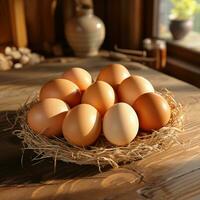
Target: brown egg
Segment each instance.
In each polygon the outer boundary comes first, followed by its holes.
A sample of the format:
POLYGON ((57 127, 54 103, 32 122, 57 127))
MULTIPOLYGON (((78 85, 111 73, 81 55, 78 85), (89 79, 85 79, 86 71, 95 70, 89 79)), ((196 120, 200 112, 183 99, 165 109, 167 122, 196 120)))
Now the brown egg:
POLYGON ((134 110, 131 106, 125 103, 117 103, 108 110, 104 116, 103 121, 103 132, 106 139, 111 143, 118 146, 123 146, 129 144, 136 136, 138 131, 139 125, 138 118, 135 111, 134 110))
POLYGON ((161 95, 154 93, 145 93, 138 98, 133 105, 133 107, 137 113, 138 115, 140 126, 140 128, 147 131, 156 130, 157 130, 166 125, 169 121, 171 113, 171 111, 170 107, 168 103, 161 95))
POLYGON ((118 85, 125 79, 130 76, 130 74, 126 67, 120 64, 110 64, 101 70, 97 78, 97 80, 102 81, 104 81, 108 83, 115 89, 117 89, 118 85))
POLYGON ((102 116, 111 106, 113 106, 116 100, 115 95, 115 93, 113 89, 108 83, 102 81, 98 81, 94 83, 84 92, 81 103, 82 102, 83 103, 89 104, 95 107, 99 112, 102 116))
POLYGON ((49 137, 56 136, 58 136, 62 134, 62 124, 65 116, 69 109, 69 107, 64 101, 54 98, 48 98, 36 104, 29 110, 27 118, 28 123, 31 129, 35 131, 36 133, 45 135, 49 137))
POLYGON ((69 111, 64 120, 62 130, 63 130, 63 134, 66 140, 75 145, 82 146, 87 146, 92 144, 96 141, 100 134, 101 128, 101 119, 100 115, 96 109, 92 106, 88 104, 80 104, 75 107, 69 111))
POLYGON ((154 89, 151 83, 146 79, 140 76, 132 75, 126 79, 119 85, 118 90, 118 94, 119 100, 127 103, 132 106, 135 100, 141 95, 145 93, 152 92, 154 92, 154 89))
POLYGON ((81 91, 82 92, 88 88, 92 83, 92 78, 90 74, 86 70, 82 68, 81 68, 76 67, 72 68, 68 70, 63 73, 62 78, 66 79, 71 81, 77 85, 81 91))
POLYGON ((57 98, 62 100, 66 102, 71 107, 72 107, 80 103, 81 99, 81 94, 79 88, 72 82, 68 80, 62 79, 55 79, 48 82, 44 85, 43 86, 40 91, 40 95, 39 96, 40 100, 44 100, 46 98, 57 98))

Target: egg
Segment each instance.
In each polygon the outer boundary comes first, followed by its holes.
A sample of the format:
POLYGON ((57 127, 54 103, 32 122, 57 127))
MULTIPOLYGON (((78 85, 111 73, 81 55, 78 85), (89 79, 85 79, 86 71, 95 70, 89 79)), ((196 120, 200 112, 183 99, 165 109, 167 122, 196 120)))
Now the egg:
POLYGON ((113 89, 108 83, 102 81, 98 81, 89 86, 89 88, 84 92, 81 103, 82 102, 83 103, 89 104, 95 107, 99 112, 102 116, 111 106, 113 106, 116 100, 116 98, 115 93, 113 89))
POLYGON ((139 127, 139 123, 137 115, 133 108, 129 105, 125 103, 121 102, 114 105, 105 113, 103 120, 103 132, 105 137, 110 143, 114 145, 121 146, 127 145, 136 137, 139 127))
POLYGON ((62 134, 62 124, 66 114, 69 110, 69 106, 63 101, 55 98, 48 98, 32 106, 32 108, 28 111, 27 120, 28 124, 32 130, 39 134, 41 134, 45 135, 49 137, 56 136, 58 136, 62 134))
POLYGON ((138 98, 133 105, 133 107, 135 110, 137 112, 140 124, 140 128, 146 131, 157 130, 164 126, 168 123, 170 119, 171 111, 170 107, 168 103, 161 95, 154 93, 145 93, 138 98))
POLYGON ((87 146, 92 144, 96 141, 100 134, 101 128, 101 118, 99 112, 92 106, 88 104, 80 104, 71 109, 66 116, 64 120, 62 129, 63 131, 64 138, 72 144, 79 146, 87 146))
POLYGON ((73 68, 72 68, 68 70, 63 73, 62 78, 66 79, 71 81, 77 85, 81 91, 82 92, 86 90, 92 83, 92 78, 89 72, 88 73, 85 69, 81 68, 75 67, 73 68))
POLYGON ((118 85, 125 79, 130 76, 130 74, 127 68, 124 66, 120 64, 110 64, 101 70, 97 78, 97 80, 102 81, 104 81, 108 83, 115 89, 117 89, 118 85))
POLYGON ((81 99, 81 94, 79 89, 77 85, 70 81, 65 79, 55 79, 48 82, 41 88, 39 96, 40 100, 44 100, 46 98, 57 98, 62 100, 66 102, 71 107, 72 107, 80 103, 81 99))
POLYGON ((154 92, 154 89, 151 83, 146 79, 140 76, 132 75, 126 79, 119 85, 118 90, 118 94, 119 100, 127 103, 132 106, 135 100, 141 95, 145 93, 152 92, 154 92))

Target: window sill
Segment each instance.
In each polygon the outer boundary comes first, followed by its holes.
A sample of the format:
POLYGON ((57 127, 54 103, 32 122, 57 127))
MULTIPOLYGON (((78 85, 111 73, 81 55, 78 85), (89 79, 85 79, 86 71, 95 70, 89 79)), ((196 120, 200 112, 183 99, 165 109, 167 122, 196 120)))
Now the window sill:
POLYGON ((188 63, 176 58, 168 56, 167 60, 167 64, 164 70, 163 71, 168 74, 186 82, 190 83, 198 87, 200 87, 200 68, 197 66, 190 63, 188 63))
POLYGON ((185 48, 189 50, 195 51, 199 53, 200 53, 200 33, 196 32, 190 32, 186 37, 181 40, 173 40, 170 33, 168 32, 164 34, 160 37, 163 39, 167 41, 167 43, 179 46, 180 47, 185 48))
POLYGON ((179 40, 173 40, 169 31, 164 33, 163 32, 159 38, 160 39, 165 40, 167 44, 167 56, 168 56, 172 58, 187 62, 188 63, 192 65, 196 65, 198 68, 200 65, 200 33, 194 32, 190 32, 184 39, 177 41, 179 40))

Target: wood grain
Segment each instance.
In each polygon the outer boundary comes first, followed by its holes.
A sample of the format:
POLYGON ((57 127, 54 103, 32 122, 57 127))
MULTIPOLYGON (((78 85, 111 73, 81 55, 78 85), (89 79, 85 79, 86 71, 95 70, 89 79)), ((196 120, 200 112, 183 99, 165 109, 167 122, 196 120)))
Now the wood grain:
POLYGON ((26 47, 27 45, 27 34, 25 18, 24 0, 9 0, 9 10, 8 10, 10 14, 11 22, 12 37, 13 43, 16 47, 26 47))
POLYGON ((200 112, 200 96, 199 89, 191 85, 150 69, 138 63, 124 62, 122 64, 126 65, 133 74, 141 75, 149 79, 154 85, 156 89, 167 88, 173 92, 177 100, 183 103, 185 110, 185 115, 184 132, 180 134, 179 140, 182 144, 174 146, 163 152, 155 153, 140 161, 117 170, 105 169, 103 173, 99 173, 97 168, 90 166, 79 166, 61 162, 57 162, 57 170, 55 174, 53 172, 53 161, 50 159, 37 163, 31 160, 35 155, 31 152, 25 152, 23 166, 21 164, 21 143, 15 136, 11 135, 11 130, 6 129, 11 126, 6 120, 6 112, 10 117, 11 121, 15 119, 15 111, 29 96, 38 91, 41 85, 48 80, 59 76, 63 71, 72 66, 79 66, 88 69, 95 78, 99 69, 112 61, 101 57, 96 58, 80 59, 72 58, 66 59, 67 63, 46 63, 13 71, 0 73, 0 123, 1 128, 0 135, 0 180, 1 184, 0 191, 0 199, 6 200, 15 199, 39 199, 43 200, 48 199, 92 199, 103 200, 108 199, 112 200, 147 199, 175 199, 179 200, 186 199, 200 199, 200 140, 200 120, 199 116, 200 112))
POLYGON ((30 1, 25 1, 25 13, 26 17, 27 31, 29 47, 34 50, 37 49, 37 50, 41 50, 42 48, 42 37, 41 20, 40 22, 41 16, 41 12, 39 12, 39 7, 38 0, 28 0, 30 1))
POLYGON ((0 34, 0 45, 5 47, 5 46, 10 44, 12 41, 12 35, 11 28, 10 24, 11 26, 10 16, 8 11, 9 9, 9 5, 7 0, 1 0, 0 3, 0 25, 1 29, 0 34))
POLYGON ((56 42, 56 34, 55 17, 56 1, 54 0, 48 0, 44 1, 36 0, 28 0, 30 1, 25 1, 25 10, 27 25, 27 30, 29 46, 30 47, 34 50, 41 51, 43 50, 47 53, 51 53, 52 49, 52 47, 56 42))

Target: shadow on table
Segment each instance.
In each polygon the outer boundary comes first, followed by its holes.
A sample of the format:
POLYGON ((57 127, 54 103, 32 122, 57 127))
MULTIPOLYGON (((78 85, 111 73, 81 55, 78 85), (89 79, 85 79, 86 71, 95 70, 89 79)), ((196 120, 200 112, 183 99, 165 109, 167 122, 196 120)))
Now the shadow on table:
POLYGON ((12 128, 11 125, 13 124, 16 117, 16 111, 2 111, 0 114, 0 185, 14 185, 21 184, 38 183, 49 180, 56 179, 62 179, 75 178, 87 176, 91 176, 100 172, 97 167, 88 165, 84 166, 80 166, 75 164, 65 163, 61 161, 57 161, 56 172, 54 172, 54 164, 53 159, 46 159, 35 162, 32 160, 35 156, 34 152, 30 150, 25 151, 22 160, 22 144, 20 140, 17 136, 13 135, 12 132, 16 127, 12 128), (9 117, 9 121, 7 120, 9 117))

